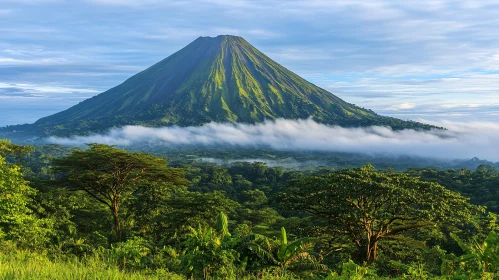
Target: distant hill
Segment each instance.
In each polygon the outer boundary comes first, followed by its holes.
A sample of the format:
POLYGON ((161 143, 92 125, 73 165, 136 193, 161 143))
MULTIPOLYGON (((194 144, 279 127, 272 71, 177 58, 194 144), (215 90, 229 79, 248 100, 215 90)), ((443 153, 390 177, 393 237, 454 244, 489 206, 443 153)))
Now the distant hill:
POLYGON ((182 126, 200 125, 210 122, 233 122, 256 123, 269 119, 283 118, 288 119, 303 119, 311 116, 318 122, 349 127, 358 126, 385 125, 397 129, 410 128, 427 129, 431 126, 415 122, 409 122, 389 117, 381 116, 372 111, 348 103, 329 92, 305 80, 271 59, 240 37, 234 36, 223 35, 215 37, 200 37, 176 53, 130 78, 123 83, 66 110, 38 120, 31 128, 41 132, 46 135, 81 133, 92 131, 101 131, 115 126, 132 125, 161 126, 177 125, 182 126))

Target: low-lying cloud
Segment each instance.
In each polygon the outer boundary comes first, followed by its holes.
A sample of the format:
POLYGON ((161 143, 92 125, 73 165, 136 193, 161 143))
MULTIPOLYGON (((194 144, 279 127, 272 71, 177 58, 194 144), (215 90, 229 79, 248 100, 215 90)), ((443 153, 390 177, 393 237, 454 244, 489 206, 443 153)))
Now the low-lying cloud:
POLYGON ((242 162, 251 163, 259 162, 263 163, 269 167, 282 167, 291 169, 308 170, 313 169, 320 166, 326 166, 327 162, 323 161, 313 160, 307 160, 303 161, 297 160, 293 158, 275 159, 275 160, 264 158, 248 158, 226 159, 201 157, 196 159, 203 162, 213 163, 219 165, 225 166, 229 166, 234 163, 238 162, 242 162))
POLYGON ((395 131, 387 127, 376 126, 361 128, 346 128, 321 124, 310 119, 304 120, 289 120, 280 119, 253 125, 247 124, 211 123, 202 126, 190 127, 182 127, 174 126, 170 127, 154 128, 138 126, 128 126, 112 129, 106 133, 86 136, 75 136, 67 138, 51 137, 46 140, 50 143, 69 145, 82 145, 86 143, 99 143, 126 146, 141 144, 170 146, 181 145, 226 145, 246 147, 257 147, 261 146, 281 150, 305 150, 366 153, 371 154, 385 154, 457 159, 477 157, 490 160, 499 160, 499 124, 479 122, 456 122, 444 121, 436 124, 447 128, 447 130, 418 131, 410 129, 395 131))

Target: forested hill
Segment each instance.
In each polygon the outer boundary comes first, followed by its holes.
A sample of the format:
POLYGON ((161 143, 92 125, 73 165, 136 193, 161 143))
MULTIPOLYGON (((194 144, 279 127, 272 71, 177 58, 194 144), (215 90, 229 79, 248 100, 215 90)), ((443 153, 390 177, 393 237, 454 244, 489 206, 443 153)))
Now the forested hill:
POLYGON ((38 120, 34 125, 22 129, 36 130, 45 134, 65 134, 104 130, 113 126, 134 125, 159 126, 176 125, 184 126, 199 125, 213 121, 218 122, 234 122, 255 123, 270 119, 282 118, 289 119, 304 119, 312 116, 318 122, 349 127, 356 126, 385 125, 397 129, 410 128, 427 129, 431 126, 378 115, 374 112, 348 103, 329 92, 307 81, 279 64, 258 50, 241 37, 233 36, 219 36, 215 37, 200 37, 179 51, 145 70, 135 75, 116 87, 84 101, 64 111, 38 120))

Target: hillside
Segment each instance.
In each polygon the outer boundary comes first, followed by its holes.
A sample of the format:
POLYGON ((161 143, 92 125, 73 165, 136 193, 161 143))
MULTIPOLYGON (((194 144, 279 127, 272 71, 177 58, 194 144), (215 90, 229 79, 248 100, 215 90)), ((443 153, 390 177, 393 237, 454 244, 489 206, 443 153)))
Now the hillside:
POLYGON ((329 92, 308 82, 271 59, 240 37, 223 35, 215 37, 200 37, 176 53, 130 78, 123 83, 105 92, 84 101, 62 112, 38 120, 33 126, 47 134, 61 134, 103 130, 115 126, 132 125, 161 126, 176 125, 183 126, 200 125, 210 122, 234 122, 255 123, 277 118, 296 119, 312 117, 318 122, 343 126, 387 125, 396 129, 409 128, 428 128, 429 126, 413 122, 407 122, 393 118, 381 116, 373 112, 348 103, 329 92))

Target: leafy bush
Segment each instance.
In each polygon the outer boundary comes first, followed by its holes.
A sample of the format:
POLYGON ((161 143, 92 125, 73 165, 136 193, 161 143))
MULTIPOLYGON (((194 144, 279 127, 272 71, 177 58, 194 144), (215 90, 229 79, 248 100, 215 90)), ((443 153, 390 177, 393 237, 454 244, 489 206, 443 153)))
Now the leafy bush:
POLYGON ((442 264, 442 275, 451 275, 458 279, 497 279, 499 276, 499 236, 492 230, 483 242, 474 241, 470 244, 466 244, 456 235, 451 233, 452 238, 457 242, 460 247, 464 252, 464 255, 457 257, 454 254, 447 255, 442 264))

